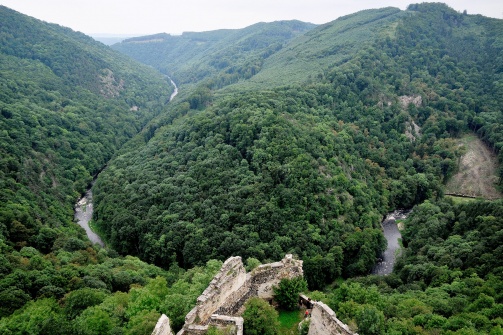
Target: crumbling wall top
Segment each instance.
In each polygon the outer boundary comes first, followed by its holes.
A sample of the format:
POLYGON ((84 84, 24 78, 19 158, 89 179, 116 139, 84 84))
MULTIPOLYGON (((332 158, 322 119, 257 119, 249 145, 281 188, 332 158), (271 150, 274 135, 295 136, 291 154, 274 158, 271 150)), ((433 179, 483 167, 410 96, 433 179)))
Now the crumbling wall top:
POLYGON ((220 270, 215 276, 203 293, 197 298, 197 304, 187 315, 185 319, 186 324, 205 323, 209 318, 232 294, 243 286, 246 280, 246 271, 242 262, 241 257, 231 257, 225 261, 220 270))
POLYGON ((330 307, 325 304, 321 302, 314 302, 312 311, 311 312, 311 320, 308 335, 359 335, 351 331, 347 325, 343 323, 337 318, 335 313, 330 307))

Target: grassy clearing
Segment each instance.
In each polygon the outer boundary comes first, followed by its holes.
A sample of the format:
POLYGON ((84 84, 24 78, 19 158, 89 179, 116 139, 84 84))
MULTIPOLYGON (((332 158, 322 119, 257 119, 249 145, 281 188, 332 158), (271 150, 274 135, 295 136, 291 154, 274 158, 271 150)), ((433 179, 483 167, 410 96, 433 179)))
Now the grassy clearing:
POLYGON ((298 335, 298 324, 302 321, 303 317, 303 310, 287 311, 279 310, 279 320, 280 324, 279 335, 298 335))

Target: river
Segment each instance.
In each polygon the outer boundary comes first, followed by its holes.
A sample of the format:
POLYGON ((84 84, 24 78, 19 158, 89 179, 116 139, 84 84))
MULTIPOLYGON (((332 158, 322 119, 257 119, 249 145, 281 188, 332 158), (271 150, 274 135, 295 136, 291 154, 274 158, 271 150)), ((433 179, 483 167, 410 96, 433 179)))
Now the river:
POLYGON ((174 90, 170 97, 169 101, 171 102, 173 99, 178 93, 178 88, 175 82, 169 77, 168 78, 173 86, 174 86, 174 90))
MULTIPOLYGON (((75 205, 75 209, 74 218, 78 225, 85 229, 87 235, 90 241, 94 244, 98 244, 103 247, 105 245, 102 239, 95 233, 90 229, 89 223, 93 216, 92 187, 94 184, 94 180, 97 178, 97 174, 93 181, 90 185, 83 197, 79 199, 75 205)), ((170 103, 178 93, 178 87, 172 79, 168 77, 171 83, 174 87, 174 90, 170 97, 169 101, 170 103)))
POLYGON ((393 212, 388 214, 382 223, 383 231, 385 237, 388 243, 387 248, 383 254, 381 259, 375 266, 371 274, 382 275, 386 275, 391 273, 393 269, 396 259, 397 254, 400 250, 399 239, 401 239, 401 234, 399 229, 398 229, 396 221, 405 219, 410 214, 410 210, 397 210, 393 212))
POLYGON ((75 208, 75 219, 80 226, 85 229, 87 235, 90 241, 94 244, 98 244, 103 247, 105 244, 98 235, 91 230, 89 223, 91 221, 93 214, 92 192, 91 188, 94 183, 94 181, 86 192, 84 196, 76 203, 75 208))

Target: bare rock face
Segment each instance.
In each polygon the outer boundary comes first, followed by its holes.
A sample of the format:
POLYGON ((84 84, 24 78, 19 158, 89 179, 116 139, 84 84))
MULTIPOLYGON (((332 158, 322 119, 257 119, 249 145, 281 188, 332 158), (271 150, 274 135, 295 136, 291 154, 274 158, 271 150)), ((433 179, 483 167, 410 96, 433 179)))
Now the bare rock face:
POLYGON ((420 138, 421 136, 421 129, 413 120, 409 120, 411 121, 406 122, 406 127, 405 134, 411 141, 415 141, 415 140, 420 138))
POLYGON ((402 107, 402 108, 406 109, 411 103, 415 105, 416 107, 420 107, 422 104, 422 98, 420 95, 416 95, 408 96, 405 95, 403 96, 398 97, 398 99, 402 107))
POLYGON ((120 92, 124 89, 124 82, 122 79, 118 81, 116 79, 113 72, 109 69, 102 69, 102 73, 99 77, 101 85, 100 90, 101 95, 107 98, 111 98, 119 96, 120 92))
MULTIPOLYGON (((410 104, 412 104, 417 107, 420 107, 422 104, 422 97, 419 95, 413 95, 409 96, 406 95, 398 97, 398 100, 403 110, 407 109, 410 104)), ((421 129, 412 119, 406 122, 406 129, 405 134, 412 142, 421 137, 421 129)))

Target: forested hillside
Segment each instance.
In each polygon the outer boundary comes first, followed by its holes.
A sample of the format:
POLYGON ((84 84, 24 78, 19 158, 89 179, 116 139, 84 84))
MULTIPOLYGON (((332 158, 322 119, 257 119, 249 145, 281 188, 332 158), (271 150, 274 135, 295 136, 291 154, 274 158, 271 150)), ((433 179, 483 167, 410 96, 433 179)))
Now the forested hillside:
POLYGON ((73 216, 73 204, 78 195, 82 193, 95 174, 101 169, 123 143, 137 133, 146 123, 163 109, 172 89, 161 75, 114 52, 84 35, 58 26, 43 23, 10 10, 1 6, 0 49, 0 76, 1 146, 1 169, 2 193, 0 219, 2 223, 0 234, 19 247, 35 244, 35 238, 42 227, 58 228, 67 227, 73 216))
MULTIPOLYGON (((444 183, 456 169, 456 163, 462 151, 452 138, 473 128, 497 151, 499 131, 487 120, 501 114, 502 101, 498 99, 500 74, 494 61, 501 52, 499 44, 501 21, 461 14, 441 4, 423 4, 401 13, 394 9, 367 11, 316 28, 286 45, 285 50, 310 36, 316 36, 319 44, 318 58, 324 58, 323 50, 340 43, 338 39, 322 32, 344 30, 348 20, 359 23, 358 30, 364 30, 365 22, 379 32, 372 43, 367 43, 352 57, 341 64, 325 67, 318 77, 300 85, 228 95, 205 86, 205 96, 198 93, 173 108, 181 117, 175 120, 161 118, 155 122, 155 135, 143 146, 125 153, 113 161, 96 185, 97 221, 114 247, 121 253, 132 253, 163 266, 175 263, 188 268, 215 257, 223 259, 234 254, 261 259, 274 259, 289 251, 297 254, 329 281, 340 274, 351 276, 368 273, 376 257, 385 247, 379 224, 383 214, 395 208, 408 208, 426 199, 442 197, 444 183), (376 19, 391 16, 375 29, 376 19), (412 123, 419 126, 417 133, 410 130, 412 123), (408 103, 419 96, 420 103, 408 103)), ((287 60, 302 63, 303 58, 287 60)), ((307 51, 314 52, 309 41, 307 51)))
POLYGON ((312 292, 313 299, 322 300, 331 306, 341 320, 358 329, 359 333, 368 334, 502 334, 503 295, 503 264, 501 258, 503 223, 502 219, 503 202, 499 200, 494 202, 484 201, 475 201, 456 205, 449 201, 427 202, 415 207, 411 216, 405 223, 405 231, 403 232, 404 252, 393 273, 388 276, 369 276, 350 279, 337 287, 320 292, 312 292))
POLYGON ((0 334, 149 334, 161 312, 169 316, 175 331, 224 259, 238 254, 251 263, 280 259, 288 252, 304 260, 304 274, 313 298, 328 303, 338 316, 361 334, 501 334, 503 265, 501 259, 503 202, 479 200, 458 204, 444 198, 444 185, 455 172, 464 149, 456 139, 467 133, 476 134, 503 162, 503 21, 458 12, 442 4, 413 4, 405 11, 393 8, 362 11, 316 27, 296 21, 257 24, 241 30, 227 30, 171 36, 163 34, 131 39, 113 47, 177 79, 183 93, 167 106, 171 88, 162 74, 136 63, 85 36, 62 27, 46 24, 0 6, 0 106, 1 156, 0 251, 0 334), (404 250, 393 274, 385 277, 367 276, 386 245, 380 223, 384 214, 398 208, 414 208, 403 233, 404 250), (80 228, 71 222, 75 199, 104 165, 94 187, 94 219, 108 245, 106 249, 90 245, 80 228))

